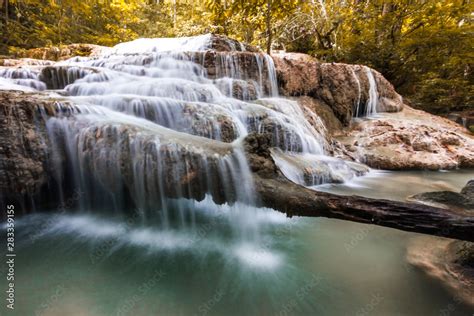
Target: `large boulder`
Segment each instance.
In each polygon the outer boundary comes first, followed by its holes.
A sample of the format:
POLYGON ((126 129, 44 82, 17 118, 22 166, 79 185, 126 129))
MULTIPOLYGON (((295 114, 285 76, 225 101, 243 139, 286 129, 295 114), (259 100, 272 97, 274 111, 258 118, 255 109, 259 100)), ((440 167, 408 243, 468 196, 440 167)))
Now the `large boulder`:
POLYGON ((280 93, 286 96, 309 96, 325 102, 330 106, 336 116, 344 125, 348 126, 358 107, 360 108, 359 112, 362 112, 370 98, 370 81, 369 75, 373 77, 377 94, 377 112, 396 112, 402 110, 403 106, 402 97, 397 93, 392 85, 378 72, 365 66, 339 63, 322 63, 307 55, 294 53, 272 54, 276 68, 280 93))

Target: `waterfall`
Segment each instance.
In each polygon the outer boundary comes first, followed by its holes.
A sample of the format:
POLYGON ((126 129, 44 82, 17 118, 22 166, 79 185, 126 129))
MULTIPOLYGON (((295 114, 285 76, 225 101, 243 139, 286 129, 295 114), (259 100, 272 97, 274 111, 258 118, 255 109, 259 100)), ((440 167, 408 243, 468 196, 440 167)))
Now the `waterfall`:
POLYGON ((369 83, 369 98, 366 105, 366 116, 372 116, 376 114, 377 113, 378 95, 376 82, 373 74, 370 68, 364 66, 369 83))
POLYGON ((355 81, 357 86, 358 96, 356 102, 355 100, 353 115, 355 117, 371 117, 377 114, 378 97, 379 98, 376 81, 372 71, 369 67, 363 66, 364 71, 367 79, 368 84, 368 88, 366 101, 363 108, 361 108, 362 91, 360 79, 356 72, 352 68, 352 75, 355 81))
POLYGON ((4 86, 3 90, 4 89, 17 89, 29 91, 33 91, 36 90, 41 91, 46 89, 46 84, 39 80, 39 70, 34 69, 20 68, 0 68, 0 87, 4 86), (27 87, 23 89, 21 87, 27 87))
POLYGON ((369 172, 365 166, 359 164, 346 162, 342 160, 324 155, 315 155, 306 153, 302 154, 284 154, 281 150, 277 149, 272 151, 272 155, 277 165, 286 177, 292 181, 309 187, 329 183, 342 183, 369 172))
MULTIPOLYGON (((58 191, 59 199, 63 201, 72 190, 83 192, 80 202, 82 209, 110 208, 118 212, 131 204, 138 208, 144 220, 158 209, 163 227, 169 227, 177 215, 183 225, 192 221, 192 217, 186 209, 187 200, 239 203, 239 209, 254 212, 243 205, 254 205, 257 199, 250 170, 245 156, 242 139, 250 133, 264 133, 270 135, 277 163, 290 180, 309 186, 331 182, 340 182, 359 174, 351 166, 340 160, 326 157, 330 145, 324 124, 316 114, 301 107, 297 102, 279 97, 275 65, 272 58, 264 53, 246 51, 243 45, 231 40, 204 35, 187 38, 140 39, 103 50, 98 56, 78 57, 52 64, 12 69, 0 69, 1 80, 16 87, 21 84, 32 90, 54 90, 63 96, 52 107, 40 110, 45 122, 50 145, 49 162, 58 191), (291 176, 287 171, 296 167, 303 176, 291 176), (214 50, 213 45, 225 46, 229 51, 214 50), (38 84, 28 84, 25 79, 38 84), (214 44, 217 39, 224 42, 214 44)), ((371 92, 370 104, 376 101, 371 92)), ((371 77, 371 91, 375 82, 371 77)))
MULTIPOLYGON (((63 89, 63 94, 67 94, 66 102, 57 102, 54 109, 43 109, 51 149, 50 162, 61 201, 72 188, 82 191, 81 209, 112 208, 120 212, 131 200, 145 217, 152 209, 160 209, 161 222, 164 228, 169 227, 177 212, 183 225, 191 220, 182 199, 209 200, 216 202, 255 204, 256 197, 252 177, 243 151, 242 138, 254 130, 255 122, 263 133, 275 125, 286 134, 301 134, 301 128, 288 122, 282 113, 250 101, 261 97, 278 95, 274 62, 268 55, 261 53, 242 55, 235 52, 222 53, 209 50, 210 36, 181 39, 141 39, 133 42, 120 44, 95 57, 70 59, 44 68, 34 75, 47 83, 48 89, 63 89), (257 73, 245 69, 245 62, 253 63, 257 73)), ((280 146, 290 146, 288 141, 280 146)))

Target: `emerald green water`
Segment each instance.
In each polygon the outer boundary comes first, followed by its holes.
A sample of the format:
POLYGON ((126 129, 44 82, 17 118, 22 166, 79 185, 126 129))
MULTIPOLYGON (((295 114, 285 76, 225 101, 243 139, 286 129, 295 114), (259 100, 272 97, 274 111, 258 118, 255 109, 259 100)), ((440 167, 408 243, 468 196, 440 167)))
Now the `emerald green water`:
MULTIPOLYGON (((98 212, 71 212, 52 214, 33 214, 16 220, 16 299, 14 312, 7 310, 2 297, 1 315, 443 315, 450 306, 455 307, 448 315, 472 315, 472 310, 461 304, 440 284, 406 262, 405 258, 407 242, 418 235, 386 228, 321 218, 287 218, 282 214, 266 209, 253 210, 254 218, 243 220, 234 213, 244 206, 218 207, 207 201, 192 206, 196 221, 186 224, 176 224, 171 230, 163 230, 152 220, 146 221, 98 212), (251 230, 241 229, 247 220, 251 230)), ((349 186, 324 187, 325 190, 341 191, 369 195, 382 195, 396 199, 411 194, 414 186, 450 186, 459 190, 474 174, 471 170, 440 173, 393 173, 362 180, 349 191, 349 186), (406 184, 402 190, 400 183, 406 184)), ((6 248, 2 239, 2 258, 6 248)), ((2 278, 2 288, 6 288, 6 279, 2 278)))

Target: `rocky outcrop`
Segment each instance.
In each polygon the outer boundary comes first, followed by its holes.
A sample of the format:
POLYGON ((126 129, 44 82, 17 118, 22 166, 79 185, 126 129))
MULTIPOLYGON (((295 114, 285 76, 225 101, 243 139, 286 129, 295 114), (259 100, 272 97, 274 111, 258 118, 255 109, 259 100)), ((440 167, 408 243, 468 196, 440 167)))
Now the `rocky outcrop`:
POLYGON ((24 195, 33 195, 39 192, 41 188, 47 181, 47 172, 46 168, 47 150, 48 145, 44 130, 36 124, 35 119, 38 104, 44 104, 48 102, 40 99, 37 94, 34 99, 27 94, 20 92, 0 92, 0 162, 1 166, 0 171, 0 195, 19 198, 24 195))
POLYGON ((415 169, 428 169, 433 170, 458 168, 469 168, 474 167, 474 137, 466 132, 462 127, 446 119, 407 107, 400 113, 388 113, 376 118, 355 123, 345 137, 338 138, 346 147, 350 151, 354 153, 359 160, 374 168, 394 170, 415 169))
POLYGON ((448 239, 425 236, 413 239, 409 244, 407 251, 407 261, 411 264, 421 269, 429 276, 441 282, 446 289, 451 292, 453 298, 453 308, 458 304, 466 304, 471 307, 474 307, 474 242, 456 241, 448 239))
POLYGON ((226 52, 235 51, 244 51, 256 53, 262 52, 258 48, 238 41, 219 34, 212 34, 209 45, 211 49, 218 51, 226 52))
POLYGON ((64 89, 68 85, 73 83, 77 80, 82 78, 89 74, 100 72, 93 68, 80 67, 70 66, 46 66, 40 71, 39 79, 47 85, 47 89, 64 89))
POLYGON ((338 138, 346 147, 346 151, 339 151, 339 155, 354 158, 374 168, 395 170, 410 169, 428 169, 435 170, 474 166, 474 138, 464 130, 446 120, 421 111, 414 110, 404 104, 401 96, 397 94, 393 87, 380 73, 365 66, 334 63, 321 63, 308 55, 295 53, 273 54, 279 84, 280 93, 286 96, 298 96, 298 102, 304 108, 316 113, 324 122, 330 134, 336 136, 343 136, 338 138), (372 85, 375 80, 376 92, 377 116, 368 120, 358 120, 355 124, 351 124, 353 117, 364 112, 370 97, 370 80, 369 75, 373 76, 372 85))
POLYGON ((296 53, 282 53, 272 55, 275 64, 279 86, 280 93, 285 96, 317 96, 319 83, 318 78, 319 67, 320 63, 316 59, 306 54, 296 53))
POLYGON ((474 214, 474 180, 470 180, 463 189, 459 192, 448 191, 444 191, 426 192, 414 195, 409 198, 410 200, 433 206, 449 209, 452 211, 456 211, 463 214, 474 214))
POLYGON ((312 113, 316 114, 323 122, 326 129, 330 135, 337 135, 343 133, 343 126, 341 122, 335 115, 330 106, 326 103, 324 101, 313 98, 306 96, 292 98, 297 101, 300 106, 304 109, 307 117, 310 117, 305 111, 312 113))
POLYGON ((202 200, 207 192, 211 194, 217 203, 234 202, 237 198, 236 188, 230 182, 231 172, 241 173, 242 164, 222 163, 222 156, 230 161, 234 158, 232 145, 185 134, 157 126, 139 126, 131 124, 116 124, 100 121, 89 121, 87 117, 76 117, 80 110, 71 102, 52 95, 14 91, 0 91, 0 197, 10 201, 21 201, 25 198, 47 204, 51 201, 57 205, 61 201, 60 190, 55 193, 54 202, 40 196, 40 192, 47 186, 54 187, 59 184, 64 192, 71 190, 78 175, 88 183, 78 188, 87 197, 113 192, 120 193, 138 203, 157 206, 165 197, 186 197, 202 200), (68 138, 67 134, 77 132, 76 137, 68 138), (47 131, 46 120, 51 118, 49 127, 47 131), (66 122, 69 128, 62 128, 66 122), (88 129, 80 129, 87 124, 88 129), (228 170, 233 165, 236 170, 228 170), (144 190, 137 192, 138 186, 144 190), (80 160, 81 166, 76 165, 80 160))
POLYGON ((403 108, 403 102, 401 96, 397 94, 392 85, 378 72, 365 66, 336 63, 321 63, 309 56, 304 54, 285 53, 273 55, 279 82, 279 89, 281 94, 287 96, 309 96, 322 101, 331 107, 335 115, 344 125, 348 126, 359 104, 360 112, 369 100, 370 87, 368 72, 372 72, 376 85, 377 95, 377 112, 397 112, 403 108))
MULTIPOLYGON (((44 80, 50 89, 61 89, 68 85, 61 93, 72 97, 62 97, 50 91, 48 95, 39 93, 4 92, 4 118, 2 128, 6 141, 2 161, 5 175, 2 196, 27 195, 34 201, 42 187, 49 193, 58 191, 55 202, 65 200, 75 188, 82 191, 81 204, 99 208, 103 205, 131 206, 150 211, 171 198, 203 199, 207 193, 218 203, 237 201, 271 207, 290 215, 324 216, 473 241, 472 218, 427 205, 370 199, 356 196, 348 197, 313 191, 305 187, 327 181, 342 182, 346 176, 358 176, 368 171, 364 166, 327 157, 326 153, 347 157, 344 146, 340 151, 332 137, 352 118, 353 106, 362 104, 370 87, 370 99, 384 105, 383 97, 395 102, 397 94, 373 91, 386 83, 368 68, 337 64, 315 64, 317 84, 307 91, 305 85, 296 101, 279 98, 259 98, 255 103, 223 98, 220 92, 228 89, 227 95, 247 99, 271 95, 277 89, 272 59, 265 54, 232 48, 230 41, 223 51, 211 50, 196 52, 175 51, 152 54, 148 51, 134 55, 133 48, 126 55, 105 55, 87 60, 105 74, 90 74, 86 80, 77 80, 85 75, 68 66, 84 67, 84 59, 74 59, 67 63, 10 71, 6 75, 4 89, 21 89, 28 83, 44 80), (285 162, 304 169, 293 182, 284 169, 285 162), (278 166, 271 149, 279 146, 286 158, 291 157, 278 166), (356 84, 357 97, 350 91, 356 84), (8 124, 13 112, 15 123, 8 124), (258 193, 260 199, 253 199, 254 193, 258 193), (325 120, 332 130, 328 133, 325 120), (24 81, 15 81, 18 75, 24 81), (355 97, 358 104, 351 104, 355 97), (259 91, 251 91, 252 86, 259 91)), ((445 146, 462 146, 467 142, 456 135, 440 142, 445 146)), ((413 141, 412 149, 426 151, 434 149, 420 141, 413 141)), ((365 158, 362 152, 354 150, 351 157, 365 158)), ((294 89, 300 84, 296 81, 291 85, 294 89)), ((378 136, 369 133, 370 141, 378 136)), ((419 125, 428 124, 420 119, 419 125)))
POLYGON ((35 66, 43 66, 52 65, 56 62, 53 61, 27 58, 12 59, 10 58, 6 58, 4 59, 0 59, 0 66, 9 67, 14 67, 35 66))
POLYGON ((262 86, 262 94, 271 95, 273 87, 271 86, 272 80, 277 78, 270 78, 273 70, 273 62, 271 58, 262 53, 255 53, 251 51, 229 51, 207 50, 209 51, 185 53, 190 59, 201 65, 205 68, 208 78, 215 79, 228 77, 240 80, 250 81, 252 80, 262 86))

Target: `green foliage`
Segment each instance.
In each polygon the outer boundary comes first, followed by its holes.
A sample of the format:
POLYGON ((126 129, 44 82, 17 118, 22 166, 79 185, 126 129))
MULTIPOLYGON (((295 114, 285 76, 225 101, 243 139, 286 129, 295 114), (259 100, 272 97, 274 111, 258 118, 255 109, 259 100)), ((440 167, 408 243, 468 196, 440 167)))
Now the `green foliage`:
POLYGON ((473 107, 473 62, 474 30, 472 24, 474 7, 471 0, 367 0, 200 0, 27 0, 3 0, 0 15, 0 28, 3 34, 0 46, 0 54, 12 53, 15 49, 66 44, 81 42, 103 45, 111 45, 141 37, 160 37, 189 36, 211 32, 227 35, 265 50, 274 49, 303 52, 313 55, 321 60, 365 64, 377 69, 393 83, 397 89, 419 107, 438 112, 473 107))
POLYGON ((425 0, 421 1, 407 0, 388 1, 334 0, 322 0, 318 1, 307 1, 297 6, 293 13, 283 19, 284 28, 277 40, 288 50, 308 53, 317 56, 320 60, 365 64, 375 68, 394 84, 398 91, 409 98, 416 107, 439 113, 465 109, 474 107, 474 76, 473 72, 474 52, 474 33, 472 12, 474 7, 471 0, 425 0))
POLYGON ((135 29, 140 20, 135 14, 141 5, 141 1, 134 1, 112 0, 108 1, 86 0, 79 1, 71 0, 9 0, 8 15, 2 15, 1 26, 3 32, 2 43, 3 49, 10 46, 27 48, 82 42, 93 43, 103 45, 112 45, 120 41, 125 41, 138 37, 135 29))

